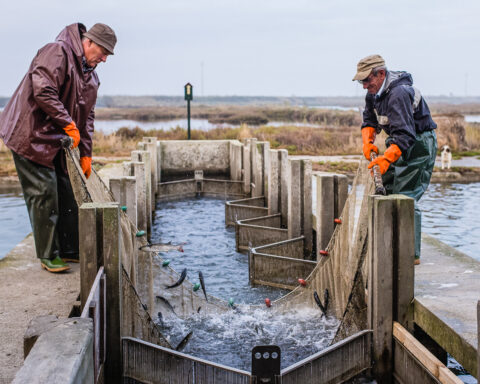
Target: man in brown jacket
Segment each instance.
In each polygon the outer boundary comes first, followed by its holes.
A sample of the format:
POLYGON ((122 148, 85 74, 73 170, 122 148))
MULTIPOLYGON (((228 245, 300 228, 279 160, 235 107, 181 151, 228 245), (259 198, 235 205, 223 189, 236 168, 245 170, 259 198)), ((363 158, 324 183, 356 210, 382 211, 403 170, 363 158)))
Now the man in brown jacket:
POLYGON ((92 142, 94 127, 94 109, 100 82, 94 68, 101 62, 105 62, 108 55, 113 55, 116 38, 114 31, 105 24, 96 24, 87 32, 83 24, 75 23, 62 30, 54 42, 43 46, 34 58, 27 73, 0 116, 0 136, 7 147, 11 149, 26 203, 33 232, 37 256, 41 262, 41 266, 51 272, 60 272, 70 269, 65 261, 78 261, 78 209, 66 169, 64 153, 61 149, 61 139, 68 135, 73 139, 73 147, 79 147, 81 167, 87 178, 91 172, 92 142))

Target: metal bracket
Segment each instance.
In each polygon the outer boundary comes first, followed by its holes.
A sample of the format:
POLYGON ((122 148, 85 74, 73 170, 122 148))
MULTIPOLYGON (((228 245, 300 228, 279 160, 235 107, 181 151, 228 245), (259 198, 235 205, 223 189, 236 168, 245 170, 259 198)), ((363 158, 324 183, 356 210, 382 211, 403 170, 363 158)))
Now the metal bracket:
POLYGON ((257 384, 281 384, 281 379, 280 373, 281 367, 281 352, 280 347, 273 345, 268 346, 255 346, 252 350, 252 376, 257 384))

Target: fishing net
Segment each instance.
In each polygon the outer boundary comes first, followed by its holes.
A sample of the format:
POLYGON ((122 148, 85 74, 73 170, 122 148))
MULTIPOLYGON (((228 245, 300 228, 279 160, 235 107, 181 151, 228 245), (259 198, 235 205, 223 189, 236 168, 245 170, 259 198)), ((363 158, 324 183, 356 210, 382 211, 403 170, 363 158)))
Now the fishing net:
POLYGON ((339 319, 341 323, 335 340, 343 338, 361 329, 366 329, 366 302, 365 298, 367 239, 368 225, 368 196, 374 192, 374 184, 365 163, 364 159, 360 164, 349 195, 346 201, 340 218, 342 224, 337 224, 331 239, 326 249, 328 256, 317 256, 321 258, 306 280, 306 287, 299 286, 287 295, 276 301, 272 307, 281 313, 289 311, 300 311, 306 307, 319 307, 313 293, 316 292, 321 305, 325 307, 328 301, 327 313, 339 319))

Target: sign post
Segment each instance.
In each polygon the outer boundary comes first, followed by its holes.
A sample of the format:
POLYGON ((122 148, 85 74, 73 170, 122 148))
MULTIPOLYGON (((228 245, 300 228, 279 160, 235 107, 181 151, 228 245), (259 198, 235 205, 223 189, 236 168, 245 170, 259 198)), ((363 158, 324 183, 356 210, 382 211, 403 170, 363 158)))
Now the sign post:
POLYGON ((188 140, 192 139, 191 138, 190 118, 190 102, 193 98, 193 86, 189 83, 187 83, 184 87, 185 95, 184 97, 187 102, 187 111, 188 131, 188 140))

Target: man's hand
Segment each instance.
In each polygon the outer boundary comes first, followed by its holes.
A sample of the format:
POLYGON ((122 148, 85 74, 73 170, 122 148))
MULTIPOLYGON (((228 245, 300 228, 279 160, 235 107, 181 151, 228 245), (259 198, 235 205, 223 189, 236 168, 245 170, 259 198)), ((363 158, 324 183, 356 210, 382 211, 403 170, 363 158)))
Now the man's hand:
POLYGON ((382 175, 389 169, 390 164, 398 160, 402 154, 400 148, 395 144, 391 144, 382 156, 379 156, 368 165, 368 169, 374 168, 372 166, 378 165, 380 171, 382 175))
POLYGON ((92 158, 90 157, 80 157, 80 163, 82 170, 86 177, 88 179, 91 173, 91 166, 92 158))
POLYGON ((72 121, 72 122, 65 127, 63 128, 67 135, 71 137, 73 139, 73 143, 72 147, 75 148, 79 145, 80 141, 80 134, 78 129, 76 126, 75 122, 72 121))
POLYGON ((362 131, 363 148, 363 152, 366 159, 370 161, 370 154, 372 151, 378 154, 378 148, 374 145, 373 144, 375 140, 376 133, 376 129, 372 127, 366 127, 362 128, 361 133, 362 131))

